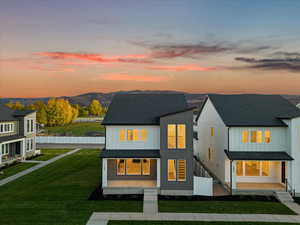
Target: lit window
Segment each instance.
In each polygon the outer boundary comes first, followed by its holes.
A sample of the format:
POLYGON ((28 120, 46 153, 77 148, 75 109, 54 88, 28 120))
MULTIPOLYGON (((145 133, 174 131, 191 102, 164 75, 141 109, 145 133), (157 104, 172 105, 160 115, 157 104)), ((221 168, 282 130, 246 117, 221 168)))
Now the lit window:
POLYGON ((251 131, 251 141, 252 143, 256 143, 257 141, 257 131, 251 131))
POLYGON ((271 141, 271 134, 270 130, 266 130, 265 133, 265 143, 270 143, 271 141))
POLYGON ((185 181, 186 179, 186 160, 178 160, 178 181, 185 181))
POLYGON ((128 129, 127 132, 127 139, 128 141, 132 141, 133 139, 133 130, 132 129, 128 129))
POLYGON ((177 145, 179 146, 176 146, 180 149, 184 149, 186 146, 186 125, 184 124, 181 124, 177 125, 177 143, 178 141, 177 145))
POLYGON ((121 141, 125 141, 126 139, 126 130, 124 129, 120 129, 119 132, 119 140, 121 141))
POLYGON ((258 161, 246 161, 245 164, 245 176, 260 176, 260 162, 258 161))
POLYGON ((150 175, 150 160, 148 159, 143 159, 142 164, 142 174, 145 175, 150 175))
POLYGON ((176 125, 174 124, 169 124, 168 127, 168 148, 171 149, 175 149, 176 147, 176 125))
POLYGON ((141 140, 143 141, 147 141, 148 137, 148 131, 146 129, 142 129, 141 132, 141 140))
POLYGON ((125 175, 125 161, 124 159, 121 159, 117 160, 117 175, 125 175))
POLYGON ((139 159, 127 159, 126 162, 126 174, 129 175, 141 175, 141 160, 139 159))
POLYGON ((215 135, 215 131, 214 127, 211 127, 211 136, 214 136, 215 135))
POLYGON ((257 131, 257 143, 262 143, 263 141, 263 132, 261 131, 257 131))
POLYGON ((138 141, 139 139, 139 130, 138 129, 134 129, 133 132, 133 141, 138 141))
POLYGON ((236 164, 236 175, 239 176, 243 176, 243 161, 237 161, 236 164))
POLYGON ((262 176, 269 176, 269 162, 267 161, 263 161, 261 162, 262 164, 262 176))
POLYGON ((249 139, 248 141, 249 133, 248 131, 243 131, 242 134, 242 142, 244 143, 248 143, 249 139))
POLYGON ((176 169, 175 160, 171 159, 173 160, 168 160, 168 181, 176 181, 176 169))

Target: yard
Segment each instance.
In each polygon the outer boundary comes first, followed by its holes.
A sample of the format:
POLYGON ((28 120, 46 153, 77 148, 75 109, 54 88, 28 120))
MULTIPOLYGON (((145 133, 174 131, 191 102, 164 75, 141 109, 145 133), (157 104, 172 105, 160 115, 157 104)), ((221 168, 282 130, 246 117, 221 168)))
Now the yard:
POLYGON ((48 160, 57 156, 68 152, 72 150, 70 149, 41 149, 41 152, 43 154, 32 159, 35 160, 40 161, 44 161, 48 160))
POLYGON ((0 170, 4 174, 0 173, 0 180, 13 175, 27 169, 36 165, 38 164, 34 163, 16 163, 18 164, 11 165, 8 167, 0 170))
POLYGON ((86 200, 98 184, 100 179, 100 167, 99 150, 85 149, 57 161, 49 165, 23 177, 13 182, 0 187, 0 210, 1 214, 0 219, 0 224, 11 225, 49 225, 85 225, 92 212, 109 211, 128 211, 142 211, 142 201, 130 200, 106 200, 92 201, 86 200))
POLYGON ((141 225, 139 224, 146 225, 274 225, 296 225, 296 223, 276 223, 256 222, 210 222, 190 221, 109 221, 108 225, 141 225))
POLYGON ((49 127, 45 127, 45 134, 48 135, 71 136, 95 136, 95 134, 104 136, 104 127, 99 123, 101 122, 75 122, 77 123, 66 124, 68 125, 49 127))
POLYGON ((295 215, 294 212, 284 205, 278 202, 254 201, 192 201, 170 200, 159 200, 159 212, 167 212, 190 213, 220 213, 251 214, 255 213, 264 214, 286 214, 295 215))

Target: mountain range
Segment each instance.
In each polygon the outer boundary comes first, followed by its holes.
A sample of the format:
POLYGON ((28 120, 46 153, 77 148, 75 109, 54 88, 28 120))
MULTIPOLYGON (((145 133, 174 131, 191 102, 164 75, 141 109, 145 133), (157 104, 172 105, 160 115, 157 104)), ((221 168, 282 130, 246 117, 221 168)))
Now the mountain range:
MULTIPOLYGON (((188 102, 190 106, 199 106, 199 104, 203 102, 207 93, 193 93, 174 91, 163 90, 159 91, 147 90, 134 90, 130 91, 122 91, 106 93, 96 92, 86 93, 74 96, 63 96, 59 97, 69 100, 73 104, 78 104, 82 106, 86 106, 92 101, 90 100, 96 99, 100 101, 103 105, 108 106, 112 99, 115 94, 124 93, 132 94, 135 93, 142 93, 144 94, 149 93, 154 94, 165 93, 181 93, 185 95, 188 102)), ((12 101, 19 101, 23 104, 27 105, 36 101, 42 101, 46 102, 52 97, 46 97, 42 98, 0 98, 0 102, 5 103, 12 101)), ((300 95, 282 95, 284 98, 288 99, 291 103, 296 104, 300 103, 300 95)))

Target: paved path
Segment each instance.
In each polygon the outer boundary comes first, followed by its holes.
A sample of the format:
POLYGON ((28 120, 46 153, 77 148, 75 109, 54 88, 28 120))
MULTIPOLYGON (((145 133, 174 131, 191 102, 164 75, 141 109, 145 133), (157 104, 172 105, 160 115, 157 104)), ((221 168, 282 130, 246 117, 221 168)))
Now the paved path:
POLYGON ((41 163, 44 161, 32 160, 23 160, 20 162, 25 163, 41 163))
POLYGON ((151 188, 153 189, 144 189, 144 197, 143 206, 143 210, 145 214, 156 214, 158 211, 158 203, 157 198, 158 192, 156 188, 151 188))
POLYGON ((75 153, 81 149, 79 148, 76 149, 63 154, 57 156, 53 158, 46 161, 44 161, 38 164, 37 165, 25 170, 20 172, 16 174, 1 180, 0 181, 0 186, 4 185, 21 177, 30 173, 43 167, 48 165, 49 164, 54 162, 68 155, 75 153))
POLYGON ((245 221, 252 222, 277 222, 296 223, 300 223, 300 216, 290 215, 284 215, 262 214, 221 214, 199 213, 159 213, 155 214, 135 213, 104 213, 94 212, 90 218, 87 224, 90 225, 101 225, 110 220, 140 220, 163 221, 222 221, 247 222, 245 221))

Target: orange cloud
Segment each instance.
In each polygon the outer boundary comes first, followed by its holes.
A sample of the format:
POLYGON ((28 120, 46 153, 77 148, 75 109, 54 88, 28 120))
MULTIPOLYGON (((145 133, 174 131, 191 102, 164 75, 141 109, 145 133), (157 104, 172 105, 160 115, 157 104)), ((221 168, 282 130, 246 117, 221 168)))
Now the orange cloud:
POLYGON ((218 69, 215 67, 202 67, 197 65, 191 64, 186 64, 188 65, 172 66, 153 66, 147 67, 147 68, 155 70, 173 71, 179 72, 184 71, 209 71, 218 69))
POLYGON ((165 76, 147 75, 132 75, 124 73, 116 73, 118 74, 110 73, 112 74, 107 74, 101 75, 100 79, 104 80, 115 81, 124 81, 143 82, 163 82, 168 81, 171 79, 170 76, 165 76))
POLYGON ((148 59, 147 60, 147 55, 137 54, 121 56, 114 56, 110 57, 104 56, 100 54, 80 53, 64 52, 39 52, 34 54, 36 54, 36 55, 48 57, 52 59, 77 59, 89 61, 93 61, 101 63, 114 63, 118 62, 127 63, 149 63, 152 61, 148 59))

